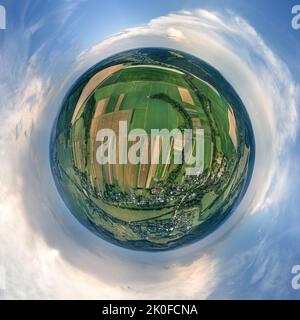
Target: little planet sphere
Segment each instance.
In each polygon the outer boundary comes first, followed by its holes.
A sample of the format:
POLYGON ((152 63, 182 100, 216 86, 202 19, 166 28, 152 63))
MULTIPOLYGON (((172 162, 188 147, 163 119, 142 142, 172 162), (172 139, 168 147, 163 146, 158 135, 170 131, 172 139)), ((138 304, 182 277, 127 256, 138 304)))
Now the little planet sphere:
POLYGON ((59 112, 52 133, 50 149, 51 168, 58 191, 72 214, 86 227, 95 234, 111 243, 130 249, 153 251, 173 249, 199 241, 217 229, 234 212, 247 190, 253 171, 255 152, 254 136, 249 116, 243 103, 233 88, 215 68, 195 56, 174 49, 158 48, 141 48, 122 52, 101 61, 84 73, 75 83, 66 95, 59 112))

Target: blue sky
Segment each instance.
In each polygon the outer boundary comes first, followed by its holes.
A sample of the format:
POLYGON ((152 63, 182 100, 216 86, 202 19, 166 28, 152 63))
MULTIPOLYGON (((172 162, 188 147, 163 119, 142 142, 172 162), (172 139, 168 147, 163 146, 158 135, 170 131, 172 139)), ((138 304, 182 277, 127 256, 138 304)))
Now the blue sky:
POLYGON ((90 298, 150 298, 154 296, 177 298, 300 298, 300 292, 291 288, 291 269, 294 264, 300 264, 299 238, 300 233, 299 214, 299 149, 300 145, 298 120, 300 71, 300 32, 291 28, 291 8, 298 1, 272 0, 241 1, 237 0, 213 1, 136 1, 79 1, 8 1, 0 0, 7 10, 7 30, 0 30, 0 115, 4 122, 0 130, 1 169, 0 196, 0 262, 7 271, 7 289, 0 291, 0 297, 9 298, 90 298), (141 254, 118 248, 97 238, 79 224, 69 213, 56 191, 49 168, 48 142, 54 120, 66 91, 86 69, 106 56, 136 45, 158 45, 173 46, 201 57, 219 69, 240 95, 249 113, 256 136, 257 157, 253 180, 243 202, 232 219, 217 232, 201 243, 160 255, 141 254), (13 235, 19 233, 18 242, 13 235), (77 283, 78 275, 83 280, 77 283))

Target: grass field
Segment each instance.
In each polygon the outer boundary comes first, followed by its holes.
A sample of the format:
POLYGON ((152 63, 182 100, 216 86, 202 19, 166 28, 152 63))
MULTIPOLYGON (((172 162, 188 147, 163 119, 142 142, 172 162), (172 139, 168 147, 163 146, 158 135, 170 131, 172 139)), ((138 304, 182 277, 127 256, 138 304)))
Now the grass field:
MULTIPOLYGON (((196 117, 200 118, 199 122, 203 127, 205 131, 205 166, 208 167, 211 162, 211 147, 210 130, 206 116, 202 109, 196 96, 190 89, 182 74, 163 69, 147 67, 125 67, 111 75, 95 90, 94 95, 96 101, 108 101, 104 111, 104 116, 111 113, 116 114, 123 110, 132 110, 132 115, 129 126, 129 130, 140 128, 145 129, 150 136, 151 129, 166 129, 170 130, 180 127, 186 127, 185 120, 182 115, 167 102, 157 99, 152 99, 151 96, 159 93, 163 93, 182 105, 191 117, 196 117)), ((104 179, 102 183, 117 183, 123 191, 130 188, 149 188, 155 186, 154 177, 162 178, 167 181, 169 171, 175 166, 162 164, 154 165, 129 165, 117 165, 112 169, 114 179, 104 179)), ((108 127, 113 126, 108 119, 104 124, 108 127)), ((100 128, 98 124, 97 131, 100 128)))

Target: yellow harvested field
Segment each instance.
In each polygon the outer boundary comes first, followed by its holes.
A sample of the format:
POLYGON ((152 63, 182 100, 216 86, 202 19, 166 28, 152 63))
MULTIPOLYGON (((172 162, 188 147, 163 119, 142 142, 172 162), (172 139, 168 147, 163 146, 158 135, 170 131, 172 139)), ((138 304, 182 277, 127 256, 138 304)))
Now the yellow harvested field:
MULTIPOLYGON (((123 165, 119 163, 119 152, 116 152, 116 163, 115 167, 113 171, 113 176, 116 181, 123 181, 123 174, 122 167, 123 165)), ((116 138, 116 150, 119 150, 119 135, 117 135, 116 138)))
POLYGON ((182 87, 178 87, 178 90, 180 95, 183 102, 193 105, 195 105, 195 104, 191 95, 188 89, 182 87))
POLYGON ((96 147, 97 149, 96 138, 97 130, 99 123, 99 119, 101 119, 101 117, 97 117, 99 118, 94 118, 91 125, 90 133, 91 141, 94 141, 94 143, 91 143, 90 146, 90 154, 92 155, 91 162, 91 166, 95 173, 97 180, 98 189, 100 192, 103 191, 103 182, 102 184, 103 178, 102 169, 97 162, 96 155, 96 147))
POLYGON ((144 188, 145 186, 145 181, 147 177, 149 166, 148 164, 140 164, 139 169, 138 181, 137 186, 139 188, 144 188))
MULTIPOLYGON (((124 176, 124 185, 129 187, 131 188, 136 187, 135 179, 136 177, 136 173, 138 169, 138 165, 136 164, 127 163, 125 166, 125 170, 126 174, 124 176)), ((135 143, 131 141, 130 141, 128 144, 128 148, 129 148, 135 143)))
MULTIPOLYGON (((121 187, 126 183, 124 175, 125 170, 125 166, 120 164, 116 165, 109 164, 105 165, 98 165, 96 158, 96 149, 100 146, 101 142, 96 141, 96 136, 98 131, 102 129, 113 129, 116 135, 116 146, 115 144, 116 151, 118 150, 119 125, 119 121, 126 121, 130 123, 132 115, 132 110, 122 110, 104 114, 99 111, 100 115, 94 117, 91 124, 90 135, 91 138, 90 151, 93 156, 92 164, 91 164, 94 168, 97 177, 99 190, 102 191, 103 189, 103 179, 109 184, 113 184, 115 178, 119 181, 121 187)), ((108 98, 98 101, 102 104, 98 106, 100 110, 108 103, 108 98)), ((118 162, 119 155, 117 151, 116 154, 117 160, 118 162)))
POLYGON ((125 94, 121 94, 118 98, 115 108, 115 112, 119 111, 120 106, 124 98, 125 94))
POLYGON ((157 167, 158 166, 161 148, 161 137, 157 135, 153 146, 151 146, 151 162, 146 183, 146 188, 149 188, 151 184, 151 182, 154 177, 156 173, 157 167))
POLYGON ((192 120, 193 129, 200 129, 201 127, 201 122, 199 117, 194 117, 190 120, 192 120))
POLYGON ((150 189, 151 182, 154 177, 156 173, 157 167, 159 165, 155 164, 150 164, 150 168, 148 174, 146 185, 147 190, 149 187, 150 189))
POLYGON ((103 99, 98 101, 97 104, 95 113, 94 118, 95 118, 102 115, 109 101, 109 98, 105 98, 103 99))
POLYGON ((98 72, 90 79, 84 88, 76 105, 72 118, 71 122, 72 124, 73 125, 78 114, 81 108, 81 107, 88 98, 93 91, 99 86, 99 84, 103 82, 107 77, 123 68, 124 66, 123 64, 119 64, 107 68, 98 72))
POLYGON ((229 130, 229 134, 233 144, 235 148, 236 150, 237 148, 237 141, 236 126, 236 122, 235 117, 231 109, 232 108, 228 108, 228 112, 229 130))
POLYGON ((133 164, 129 164, 129 186, 137 187, 136 186, 136 173, 138 169, 138 166, 133 164))
POLYGON ((116 111, 112 113, 106 114, 102 117, 100 118, 105 118, 103 117, 110 114, 113 116, 112 121, 112 126, 108 127, 107 125, 107 123, 105 127, 102 128, 110 128, 117 134, 115 135, 119 135, 119 122, 122 121, 127 121, 127 124, 130 124, 132 116, 133 110, 133 109, 125 110, 116 111))
MULTIPOLYGON (((149 164, 140 164, 139 167, 137 183, 137 187, 140 188, 144 188, 146 183, 147 178, 149 169, 149 164)), ((148 156, 148 160, 151 153, 151 145, 149 142, 148 147, 148 151, 147 149, 148 156)))

